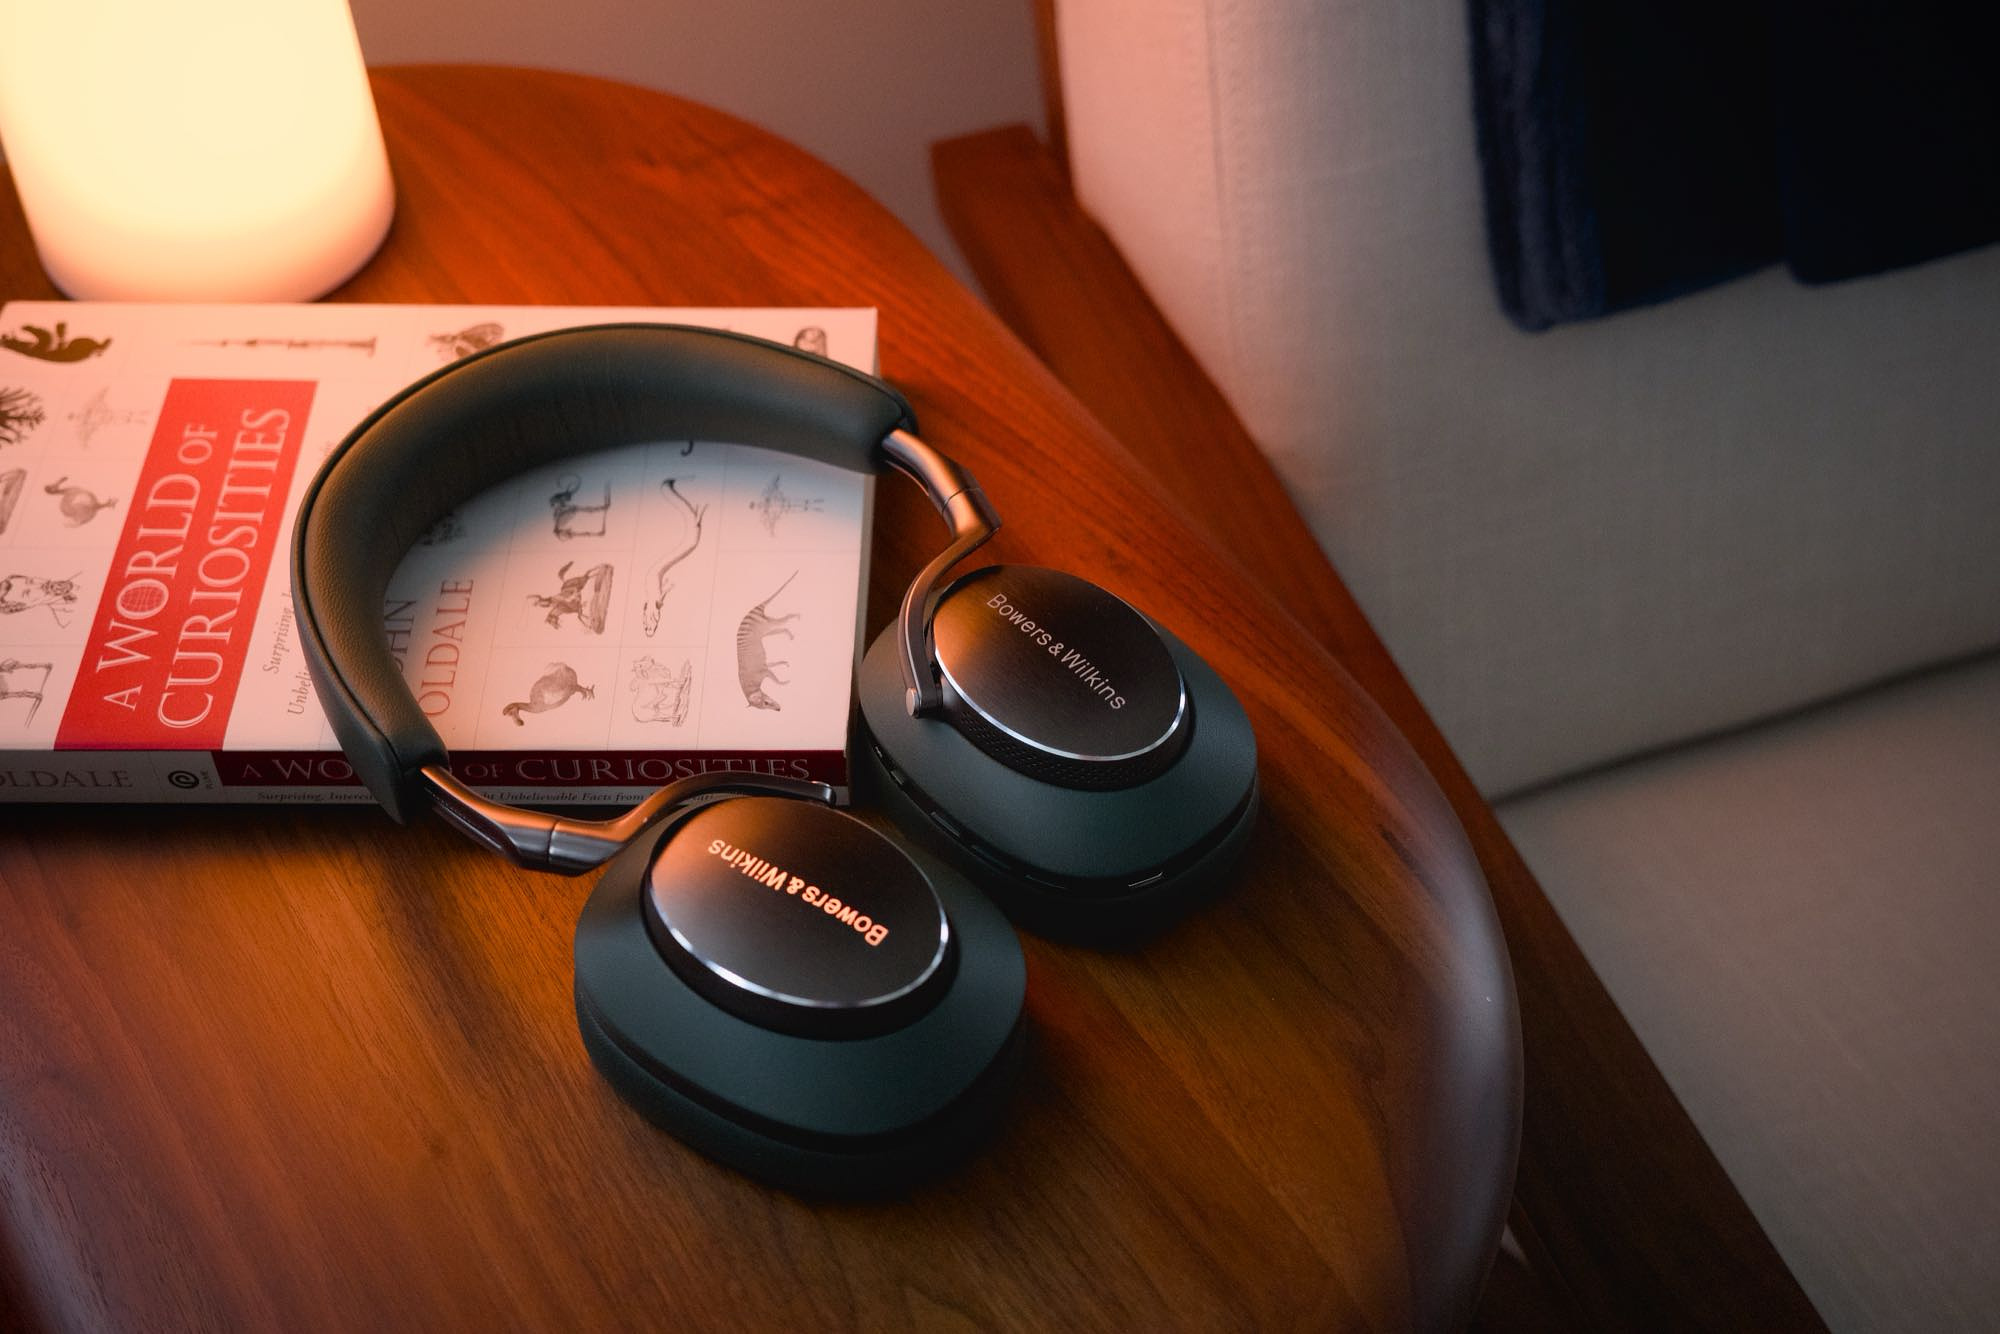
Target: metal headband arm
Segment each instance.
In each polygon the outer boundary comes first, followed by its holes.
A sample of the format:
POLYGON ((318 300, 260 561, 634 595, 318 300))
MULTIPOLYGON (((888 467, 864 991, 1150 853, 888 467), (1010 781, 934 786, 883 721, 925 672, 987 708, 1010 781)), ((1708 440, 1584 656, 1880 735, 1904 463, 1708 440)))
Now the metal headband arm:
POLYGON ((917 482, 952 529, 952 542, 920 572, 903 595, 898 618, 901 668, 905 684, 905 708, 913 717, 937 712, 942 706, 942 689, 932 668, 931 621, 945 573, 999 530, 1001 520, 969 473, 911 433, 898 428, 882 441, 882 451, 890 464, 917 482))
POLYGON ((717 771, 694 775, 666 785, 618 817, 601 821, 572 819, 503 804, 479 795, 440 765, 428 765, 419 771, 430 787, 435 810, 447 822, 483 846, 526 868, 578 876, 603 864, 646 830, 694 798, 727 793, 775 795, 810 799, 833 805, 834 789, 823 783, 736 771, 717 771))

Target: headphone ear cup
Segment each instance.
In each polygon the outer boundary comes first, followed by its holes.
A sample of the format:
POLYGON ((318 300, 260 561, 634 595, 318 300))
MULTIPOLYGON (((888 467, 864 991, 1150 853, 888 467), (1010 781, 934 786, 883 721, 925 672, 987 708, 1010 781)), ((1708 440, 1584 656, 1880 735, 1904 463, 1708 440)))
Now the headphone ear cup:
POLYGON ((1051 938, 1101 944, 1125 943, 1160 928, 1221 886, 1246 845, 1258 805, 1255 739, 1241 705, 1215 672, 1178 638, 1154 625, 1186 683, 1193 726, 1184 749, 1165 771, 1136 785, 1114 790, 1082 790, 1039 780, 989 755, 946 719, 908 715, 893 627, 874 641, 859 668, 857 686, 865 745, 857 749, 859 795, 886 809, 909 834, 949 859, 1020 925, 1051 938))
MULTIPOLYGON (((949 867, 851 815, 774 798, 749 798, 699 808, 614 857, 583 909, 576 931, 574 996, 580 1033, 595 1068, 640 1113, 699 1151, 735 1169, 782 1188, 816 1195, 876 1195, 896 1192, 963 1159, 996 1125, 1025 1052, 1025 964, 1016 935, 996 909, 949 867), (699 860, 714 840, 695 820, 741 801, 800 807, 798 814, 859 825, 927 881, 941 908, 951 955, 937 995, 922 1012, 883 1032, 879 1025, 856 1036, 815 1035, 745 1018, 689 982, 687 959, 671 964, 648 906, 657 902, 662 853, 680 833, 693 833, 699 860)), ((721 879, 696 888, 694 907, 720 898, 767 912, 786 936, 774 945, 790 969, 826 961, 799 953, 797 932, 825 931, 833 949, 866 958, 877 947, 839 915, 741 867, 717 862, 721 879)), ((717 938, 682 940, 699 959, 717 938)), ((808 842, 824 831, 808 827, 800 837, 808 842)), ((866 885, 866 874, 841 882, 866 885)))

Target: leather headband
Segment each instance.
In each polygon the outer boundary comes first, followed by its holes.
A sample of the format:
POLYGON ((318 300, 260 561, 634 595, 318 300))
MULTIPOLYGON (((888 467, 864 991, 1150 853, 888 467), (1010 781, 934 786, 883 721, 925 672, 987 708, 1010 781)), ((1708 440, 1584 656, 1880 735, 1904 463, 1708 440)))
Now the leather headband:
POLYGON ((448 762, 446 746, 418 706, 389 650, 381 615, 389 580, 414 541, 448 511, 506 477, 578 454, 647 441, 695 439, 755 444, 857 471, 880 471, 886 464, 882 442, 893 432, 914 430, 913 413, 900 394, 878 379, 789 347, 738 334, 670 325, 611 324, 535 335, 470 356, 406 388, 370 415, 331 453, 305 494, 294 527, 292 579, 296 621, 315 688, 343 749, 362 781, 395 819, 405 822, 427 804, 421 769, 448 762))

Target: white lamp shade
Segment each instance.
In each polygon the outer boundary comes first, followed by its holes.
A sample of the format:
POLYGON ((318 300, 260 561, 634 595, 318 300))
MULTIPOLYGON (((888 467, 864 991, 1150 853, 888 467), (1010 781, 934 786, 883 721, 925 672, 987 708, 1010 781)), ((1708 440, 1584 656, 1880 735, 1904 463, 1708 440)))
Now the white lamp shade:
POLYGON ((393 212, 393 185, 347 0, 0 0, 0 137, 43 265, 57 285, 75 298, 120 300, 284 301, 312 299, 338 285, 364 264, 383 240, 393 212))

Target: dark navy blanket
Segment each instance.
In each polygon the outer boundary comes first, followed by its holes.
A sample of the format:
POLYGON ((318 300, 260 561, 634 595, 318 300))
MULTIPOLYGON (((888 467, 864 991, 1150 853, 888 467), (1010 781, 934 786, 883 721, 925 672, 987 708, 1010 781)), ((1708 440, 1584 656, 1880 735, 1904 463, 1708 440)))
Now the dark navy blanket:
POLYGON ((1531 330, 1667 299, 1782 260, 1805 282, 1832 281, 1914 263, 2000 238, 2000 6, 1937 0, 1536 0, 1469 0, 1475 106, 1492 262, 1502 305, 1517 324, 1531 330))

